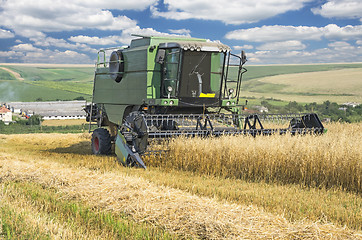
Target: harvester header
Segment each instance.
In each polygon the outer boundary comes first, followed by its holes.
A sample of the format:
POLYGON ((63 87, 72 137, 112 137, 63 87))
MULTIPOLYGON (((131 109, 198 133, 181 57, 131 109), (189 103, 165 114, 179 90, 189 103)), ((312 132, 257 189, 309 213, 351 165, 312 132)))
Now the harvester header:
POLYGON ((283 116, 279 115, 271 116, 243 115, 241 111, 243 107, 239 104, 242 76, 247 70, 243 67, 247 59, 243 50, 240 54, 232 54, 230 47, 219 42, 211 42, 204 39, 176 37, 166 37, 134 35, 136 38, 132 40, 129 47, 103 49, 98 52, 98 59, 96 66, 94 80, 92 104, 86 107, 87 119, 90 123, 95 122, 100 127, 93 132, 92 143, 92 149, 95 154, 110 154, 111 146, 115 142, 115 152, 122 163, 126 165, 145 167, 141 157, 147 150, 149 139, 160 137, 164 138, 183 135, 190 136, 216 136, 228 134, 249 134, 254 135, 293 132, 291 133, 322 132, 324 128, 317 115, 313 114, 283 116), (290 122, 290 127, 281 129, 266 129, 261 121, 272 118, 290 122), (108 126, 109 130, 102 128, 108 126))

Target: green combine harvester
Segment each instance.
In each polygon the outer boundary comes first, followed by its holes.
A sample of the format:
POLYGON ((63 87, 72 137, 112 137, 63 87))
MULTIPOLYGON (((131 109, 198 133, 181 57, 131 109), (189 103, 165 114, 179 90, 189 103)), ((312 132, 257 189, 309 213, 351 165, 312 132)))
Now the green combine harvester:
POLYGON ((146 168, 145 164, 142 160, 142 155, 149 152, 148 146, 151 139, 166 138, 178 136, 196 136, 245 135, 296 134, 323 133, 324 127, 316 114, 289 114, 285 115, 275 114, 243 114, 243 106, 240 102, 240 96, 242 75, 246 72, 244 65, 247 60, 243 50, 240 55, 232 54, 228 46, 218 42, 211 42, 204 39, 148 36, 135 35, 129 47, 109 49, 103 49, 99 51, 95 72, 92 103, 85 108, 90 125, 97 124, 98 128, 92 132, 92 150, 94 154, 111 154, 113 142, 114 150, 119 160, 125 165, 146 168), (289 125, 284 128, 266 128, 262 125, 266 122, 280 122, 287 121, 289 125))

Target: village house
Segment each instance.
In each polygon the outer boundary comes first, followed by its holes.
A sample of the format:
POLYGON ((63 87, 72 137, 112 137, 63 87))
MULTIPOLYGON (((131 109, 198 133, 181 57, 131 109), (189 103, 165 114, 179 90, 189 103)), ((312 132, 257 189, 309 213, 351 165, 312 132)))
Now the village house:
POLYGON ((10 122, 12 122, 12 112, 10 110, 3 106, 1 106, 0 109, 0 121, 2 121, 7 125, 9 125, 10 122))

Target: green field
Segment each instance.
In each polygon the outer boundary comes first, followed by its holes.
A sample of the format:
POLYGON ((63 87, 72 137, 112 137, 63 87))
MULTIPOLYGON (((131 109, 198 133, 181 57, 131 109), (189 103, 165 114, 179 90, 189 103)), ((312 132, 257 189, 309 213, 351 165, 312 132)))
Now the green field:
POLYGON ((33 66, 25 65, 0 65, 0 66, 19 74, 19 76, 14 76, 14 74, 0 68, 0 101, 35 101, 40 99, 45 101, 48 100, 72 100, 76 98, 82 97, 88 100, 91 100, 94 69, 93 67, 74 66, 76 67, 56 65, 33 66))
MULTIPOLYGON (((304 65, 281 65, 259 66, 245 66, 249 70, 243 76, 243 82, 241 94, 242 101, 248 99, 250 103, 259 103, 262 98, 271 98, 284 101, 276 101, 281 104, 291 101, 306 103, 314 102, 321 103, 328 100, 332 102, 342 103, 345 102, 362 102, 362 64, 350 64, 326 64, 304 65)), ((0 101, 34 101, 38 99, 45 100, 71 100, 78 97, 83 97, 88 100, 91 99, 94 70, 93 66, 49 65, 25 65, 20 64, 12 65, 0 65, 0 67, 4 67, 20 75, 15 76, 7 71, 0 68, 0 101)), ((232 72, 228 76, 233 78, 236 74, 236 68, 232 68, 232 72)))
POLYGON ((252 66, 246 67, 248 70, 243 77, 243 82, 241 96, 246 99, 253 101, 252 99, 271 98, 281 100, 285 102, 294 101, 305 103, 309 103, 314 102, 321 103, 328 100, 332 102, 342 103, 347 102, 362 102, 362 64, 324 64, 320 65, 295 65, 261 66, 252 66))

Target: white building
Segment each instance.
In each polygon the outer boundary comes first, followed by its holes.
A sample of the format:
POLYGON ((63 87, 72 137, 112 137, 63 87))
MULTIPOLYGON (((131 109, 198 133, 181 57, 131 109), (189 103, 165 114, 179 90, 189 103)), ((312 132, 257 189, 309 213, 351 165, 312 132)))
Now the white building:
POLYGON ((254 106, 254 107, 258 112, 263 113, 267 113, 268 112, 268 108, 263 106, 256 106, 258 105, 254 106))
POLYGON ((352 108, 359 106, 360 104, 361 103, 353 102, 346 102, 348 103, 344 103, 341 105, 349 107, 354 107, 352 108))
POLYGON ((12 122, 12 112, 8 109, 7 108, 2 106, 0 109, 0 121, 2 121, 7 125, 9 125, 10 122, 12 122))
POLYGON ((17 109, 21 109, 21 112, 25 112, 31 114, 38 115, 42 116, 44 120, 61 119, 85 119, 86 115, 83 109, 87 103, 84 101, 52 101, 50 102, 12 102, 7 104, 10 108, 15 110, 17 109))

